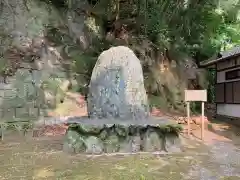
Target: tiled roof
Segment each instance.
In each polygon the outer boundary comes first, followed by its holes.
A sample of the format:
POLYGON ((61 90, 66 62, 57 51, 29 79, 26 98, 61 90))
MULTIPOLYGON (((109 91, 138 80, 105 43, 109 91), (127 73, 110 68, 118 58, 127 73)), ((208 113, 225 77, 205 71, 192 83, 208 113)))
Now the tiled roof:
POLYGON ((239 54, 240 52, 240 45, 238 46, 237 46, 227 51, 226 51, 219 53, 223 56, 221 57, 224 58, 235 55, 235 54, 239 54))
POLYGON ((236 56, 240 55, 240 45, 237 46, 227 51, 220 52, 220 54, 222 57, 211 59, 213 58, 200 62, 200 66, 202 66, 202 67, 210 65, 223 60, 229 58, 227 57, 236 56))

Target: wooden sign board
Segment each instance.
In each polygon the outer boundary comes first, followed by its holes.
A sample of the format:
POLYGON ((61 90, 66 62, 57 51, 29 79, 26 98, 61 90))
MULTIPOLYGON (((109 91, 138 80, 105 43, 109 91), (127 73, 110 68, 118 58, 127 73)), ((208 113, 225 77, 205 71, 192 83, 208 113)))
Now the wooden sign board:
POLYGON ((188 102, 193 101, 197 101, 206 102, 207 100, 207 91, 205 90, 185 90, 185 101, 188 102))
POLYGON ((190 102, 193 101, 201 101, 202 103, 202 115, 201 132, 201 138, 203 141, 204 137, 204 117, 205 119, 204 112, 204 102, 208 101, 207 100, 207 91, 205 90, 185 90, 185 99, 187 106, 187 117, 188 121, 187 119, 188 127, 188 135, 190 135, 190 102))

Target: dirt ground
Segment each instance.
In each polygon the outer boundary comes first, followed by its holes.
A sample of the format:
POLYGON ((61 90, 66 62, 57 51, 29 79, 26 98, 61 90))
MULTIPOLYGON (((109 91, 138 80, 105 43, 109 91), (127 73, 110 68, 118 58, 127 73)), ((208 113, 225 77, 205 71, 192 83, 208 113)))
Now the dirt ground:
MULTIPOLYGON (((63 135, 53 136, 44 136, 32 138, 28 136, 24 138, 14 133, 5 137, 3 142, 0 142, 0 179, 3 180, 92 180, 183 180, 240 180, 240 129, 226 124, 215 121, 210 123, 207 128, 204 141, 199 140, 201 130, 197 127, 193 127, 192 136, 188 138, 184 133, 181 136, 183 147, 181 153, 173 154, 147 154, 145 153, 132 155, 94 156, 72 155, 62 152, 63 135)), ((70 100, 59 106, 54 113, 60 116, 67 116, 75 113, 80 116, 87 112, 85 109, 79 110, 82 101, 80 97, 73 97, 78 100, 74 107, 69 106, 73 104, 70 100)))
POLYGON ((238 133, 239 129, 235 128, 222 124, 216 123, 211 126, 217 132, 206 131, 206 139, 204 143, 196 138, 198 132, 195 129, 195 135, 190 138, 185 135, 181 135, 182 142, 184 146, 182 152, 177 154, 145 154, 104 156, 93 156, 73 155, 65 154, 62 150, 63 136, 56 136, 32 138, 28 137, 24 138, 16 134, 6 136, 0 146, 0 180, 26 180, 30 179, 39 180, 63 180, 67 179, 76 180, 142 180, 179 180, 218 180, 225 179, 238 180, 240 177, 240 148, 238 133), (218 134, 220 132, 223 134, 218 134))

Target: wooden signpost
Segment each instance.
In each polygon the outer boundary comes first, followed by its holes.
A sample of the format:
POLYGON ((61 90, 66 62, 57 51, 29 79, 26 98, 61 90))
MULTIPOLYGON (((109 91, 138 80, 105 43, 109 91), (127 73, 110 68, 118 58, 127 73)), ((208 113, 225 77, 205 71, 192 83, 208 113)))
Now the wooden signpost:
POLYGON ((205 90, 185 90, 185 101, 187 104, 187 120, 188 128, 187 126, 188 135, 190 135, 190 102, 197 101, 203 102, 202 103, 202 110, 201 127, 201 138, 203 141, 204 137, 204 102, 208 101, 207 100, 207 91, 205 90))

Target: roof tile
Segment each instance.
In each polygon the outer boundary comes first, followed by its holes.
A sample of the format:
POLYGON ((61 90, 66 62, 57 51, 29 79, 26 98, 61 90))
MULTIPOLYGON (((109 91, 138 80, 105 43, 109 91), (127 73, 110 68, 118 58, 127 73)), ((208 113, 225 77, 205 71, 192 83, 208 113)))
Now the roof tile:
POLYGON ((222 59, 223 58, 234 55, 240 53, 240 45, 238 46, 237 46, 229 50, 221 52, 220 54, 222 55, 222 59))

